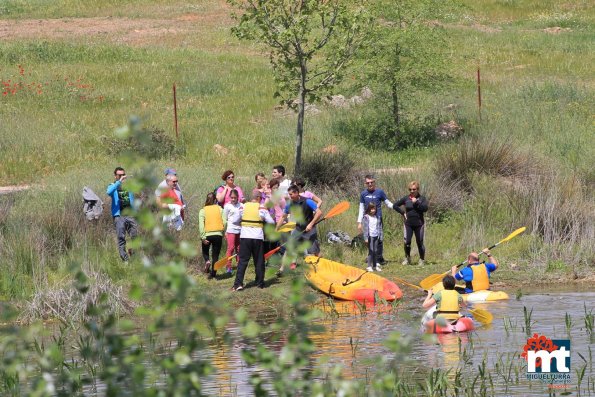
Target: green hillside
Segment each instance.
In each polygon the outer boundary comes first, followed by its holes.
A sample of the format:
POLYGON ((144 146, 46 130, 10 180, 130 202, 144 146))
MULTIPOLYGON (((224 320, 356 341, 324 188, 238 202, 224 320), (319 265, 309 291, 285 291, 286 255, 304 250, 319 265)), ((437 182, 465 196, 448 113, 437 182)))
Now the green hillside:
MULTIPOLYGON (((113 133, 133 115, 139 116, 147 130, 156 130, 177 149, 149 162, 156 185, 165 166, 175 166, 190 203, 190 220, 181 236, 198 245, 197 220, 205 195, 220 183, 220 173, 231 167, 246 191, 253 185, 252 175, 280 163, 293 168, 296 115, 276 107, 275 86, 264 47, 233 37, 230 7, 221 1, 98 0, 94 2, 6 0, 0 6, 0 77, 3 88, 0 105, 0 186, 31 184, 28 192, 0 196, 0 297, 25 298, 38 289, 61 284, 68 278, 69 263, 81 259, 91 268, 104 271, 122 285, 135 276, 134 267, 123 268, 118 257, 108 207, 96 228, 82 220, 80 191, 86 185, 103 194, 115 167, 121 163, 113 133), (176 86, 180 137, 175 138, 172 87, 176 86), (224 146, 226 154, 217 151, 213 145, 224 146)), ((349 213, 321 227, 321 232, 340 229, 355 235, 356 192, 362 188, 361 176, 368 171, 377 172, 380 184, 394 200, 404 194, 407 182, 416 178, 433 206, 427 231, 428 267, 412 269, 389 265, 388 271, 415 281, 462 260, 468 251, 493 243, 520 226, 528 226, 528 233, 500 251, 503 281, 514 284, 527 280, 585 279, 595 267, 595 136, 593 116, 595 102, 593 34, 594 5, 584 1, 465 1, 431 22, 442 34, 448 67, 443 88, 404 92, 403 115, 409 120, 431 120, 435 124, 454 119, 465 131, 457 141, 421 143, 398 150, 369 149, 356 139, 378 112, 378 98, 345 110, 317 103, 320 113, 306 115, 305 155, 311 162, 322 149, 334 144, 342 157, 354 160, 357 182, 330 189, 314 186, 330 205, 347 196, 353 204, 349 213), (477 65, 481 70, 482 109, 479 121, 476 91, 477 65)), ((391 214, 387 220, 387 257, 397 264, 402 260, 401 218, 391 214)), ((365 60, 355 60, 350 77, 332 93, 353 97, 365 81, 365 60)), ((365 254, 346 248, 324 247, 330 257, 361 265, 365 254)), ((418 133, 414 123, 410 135, 418 133)))

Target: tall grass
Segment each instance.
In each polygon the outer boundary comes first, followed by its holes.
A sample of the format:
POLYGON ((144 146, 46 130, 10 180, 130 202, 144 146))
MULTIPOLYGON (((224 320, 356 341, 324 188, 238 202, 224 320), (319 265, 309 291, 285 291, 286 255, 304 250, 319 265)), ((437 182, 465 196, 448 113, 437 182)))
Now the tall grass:
MULTIPOLYGON (((0 197, 0 224, 2 244, 0 296, 23 296, 38 286, 62 280, 68 262, 80 254, 106 258, 101 267, 118 280, 132 276, 118 264, 109 212, 94 229, 78 218, 80 191, 87 184, 101 195, 119 161, 106 147, 114 129, 124 124, 131 113, 139 115, 146 126, 154 126, 173 139, 172 83, 177 82, 179 122, 184 155, 156 159, 157 169, 176 166, 190 206, 184 237, 197 244, 196 217, 206 194, 220 184, 219 174, 229 167, 235 171, 242 188, 250 190, 254 172, 270 173, 271 165, 283 163, 291 170, 296 117, 274 109, 273 86, 269 66, 258 48, 240 44, 229 35, 229 10, 216 0, 192 4, 183 1, 139 0, 86 2, 63 0, 53 2, 10 0, 0 4, 0 17, 17 19, 103 16, 174 19, 189 15, 199 17, 194 25, 187 24, 178 33, 129 43, 114 41, 112 34, 35 39, 6 38, 0 45, 0 79, 25 84, 42 83, 42 94, 27 88, 0 98, 0 185, 34 182, 40 187, 11 199, 0 197), (218 154, 212 146, 224 145, 229 154, 218 154)), ((449 90, 439 95, 423 92, 403 105, 412 117, 458 120, 469 138, 445 147, 419 147, 402 151, 373 149, 368 146, 354 146, 331 132, 339 124, 358 114, 321 107, 323 113, 306 117, 305 151, 315 157, 331 143, 356 162, 353 174, 378 173, 378 182, 392 200, 406 194, 406 182, 419 179, 430 204, 426 242, 430 263, 448 262, 489 241, 496 241, 521 223, 530 227, 533 235, 508 246, 511 259, 540 262, 563 260, 575 264, 593 263, 593 203, 595 172, 589 159, 595 158, 591 118, 594 101, 591 66, 595 60, 590 48, 592 28, 587 19, 592 6, 583 2, 570 2, 566 8, 556 2, 483 0, 444 18, 457 73, 449 90), (482 122, 477 121, 474 74, 478 60, 482 71, 482 122), (540 30, 555 24, 573 29, 553 36, 540 30)), ((392 259, 401 257, 402 219, 387 210, 385 228, 387 256, 392 259)), ((355 204, 363 184, 357 178, 332 191, 321 191, 324 200, 330 205, 347 196, 355 204)), ((356 235, 357 204, 347 214, 320 225, 321 234, 338 229, 356 235)), ((362 253, 336 249, 346 263, 359 263, 362 253)), ((155 170, 155 185, 163 177, 155 170)))

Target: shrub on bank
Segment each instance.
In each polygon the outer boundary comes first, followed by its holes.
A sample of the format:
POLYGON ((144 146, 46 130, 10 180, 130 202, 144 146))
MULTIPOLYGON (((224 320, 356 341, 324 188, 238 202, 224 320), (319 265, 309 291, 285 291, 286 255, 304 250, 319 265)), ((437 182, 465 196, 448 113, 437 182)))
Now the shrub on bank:
POLYGON ((173 158, 185 155, 184 151, 185 145, 178 145, 174 139, 166 134, 164 130, 158 127, 147 127, 139 130, 132 134, 126 139, 120 139, 113 136, 101 136, 101 144, 106 150, 109 155, 116 156, 128 153, 135 153, 141 156, 151 159, 173 158))
POLYGON ((320 151, 305 155, 302 163, 301 174, 310 184, 320 188, 343 189, 348 186, 353 186, 357 179, 356 162, 348 153, 336 151, 330 152, 320 151))
POLYGON ((436 156, 434 168, 439 179, 456 183, 469 192, 473 191, 472 175, 476 173, 516 179, 525 178, 540 172, 540 163, 534 154, 519 149, 512 141, 502 141, 492 138, 490 139, 466 139, 454 145, 447 146, 436 156))
POLYGON ((414 147, 425 147, 433 145, 437 142, 435 127, 441 122, 434 116, 419 117, 421 116, 403 117, 397 128, 390 114, 368 107, 338 119, 333 125, 333 129, 337 135, 345 137, 354 142, 372 149, 392 151, 401 150, 414 147))
MULTIPOLYGON (((434 170, 437 185, 447 190, 434 196, 433 206, 440 202, 435 200, 448 197, 445 207, 451 206, 448 202, 464 194, 474 198, 476 207, 490 209, 498 201, 505 201, 505 206, 496 215, 504 222, 509 221, 517 225, 525 225, 542 237, 544 245, 539 256, 543 261, 561 258, 576 264, 582 260, 589 262, 595 260, 595 250, 591 243, 595 238, 595 208, 591 200, 592 192, 586 183, 576 175, 567 175, 560 171, 555 164, 547 164, 532 153, 517 146, 512 142, 505 142, 494 139, 482 140, 466 140, 455 146, 447 146, 437 156, 434 170), (448 185, 454 187, 452 197, 448 192, 448 185)), ((480 225, 482 215, 477 217, 472 221, 480 225)))

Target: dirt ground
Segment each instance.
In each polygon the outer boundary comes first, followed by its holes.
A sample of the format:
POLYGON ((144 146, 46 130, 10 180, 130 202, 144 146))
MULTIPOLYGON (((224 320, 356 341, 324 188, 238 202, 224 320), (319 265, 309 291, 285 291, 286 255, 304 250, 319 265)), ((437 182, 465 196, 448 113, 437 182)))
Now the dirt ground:
POLYGON ((175 36, 212 31, 227 25, 231 25, 232 21, 227 10, 224 7, 203 13, 189 13, 169 19, 160 19, 113 17, 70 18, 50 19, 32 19, 0 20, 0 40, 45 39, 70 39, 83 38, 91 41, 100 40, 137 46, 141 46, 162 40, 166 40, 168 36, 175 36))
POLYGON ((0 195, 13 193, 29 189, 31 187, 28 185, 15 185, 13 186, 0 186, 0 195))

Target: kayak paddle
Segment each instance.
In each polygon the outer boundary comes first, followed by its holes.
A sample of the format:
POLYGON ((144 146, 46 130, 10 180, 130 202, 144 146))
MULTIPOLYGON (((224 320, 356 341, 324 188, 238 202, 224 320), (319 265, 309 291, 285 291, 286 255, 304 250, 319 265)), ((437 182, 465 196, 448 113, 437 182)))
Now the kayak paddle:
MULTIPOLYGON (((314 226, 325 220, 341 214, 348 210, 350 206, 350 203, 346 201, 342 201, 337 204, 332 208, 328 212, 326 215, 316 222, 314 226)), ((265 259, 269 257, 276 252, 282 247, 288 243, 286 242, 280 246, 270 251, 265 254, 265 259)), ((287 225, 292 223, 287 224, 282 226, 279 230, 280 231, 287 225)))
MULTIPOLYGON (((322 218, 315 223, 317 224, 323 221, 323 220, 331 218, 340 214, 344 212, 349 208, 350 204, 346 201, 342 201, 329 210, 329 212, 322 218)), ((237 256, 237 254, 231 256, 222 258, 216 262, 213 266, 214 270, 216 271, 223 267, 228 261, 237 256)), ((289 222, 279 228, 278 231, 282 233, 289 232, 294 230, 296 226, 296 222, 289 222)), ((278 247, 277 247, 272 250, 268 251, 264 256, 265 260, 269 258, 274 254, 279 251, 284 244, 278 247)))
MULTIPOLYGON (((433 274, 427 277, 420 282, 420 286, 424 289, 432 288, 436 284, 441 281, 444 276, 451 271, 446 272, 441 274, 433 274)), ((493 245, 488 248, 490 250, 496 247, 501 244, 510 240, 518 235, 522 233, 526 230, 526 227, 521 227, 510 234, 505 238, 493 245)), ((457 265, 457 268, 466 264, 467 264, 468 260, 466 260, 457 265)), ((483 252, 478 253, 481 255, 483 252)))
POLYGON ((414 288, 424 291, 426 291, 421 287, 417 285, 412 284, 402 279, 393 276, 393 277, 396 281, 408 286, 414 288))
POLYGON ((296 223, 294 222, 288 222, 280 227, 277 231, 280 233, 285 233, 290 232, 294 230, 296 226, 296 223))
POLYGON ((213 265, 213 269, 216 271, 223 267, 227 262, 237 256, 237 254, 232 255, 227 257, 225 257, 219 260, 213 265))
MULTIPOLYGON (((220 269, 230 260, 237 256, 235 253, 234 255, 227 257, 221 259, 216 262, 213 267, 215 271, 220 269)), ((290 232, 295 229, 296 225, 295 222, 289 222, 280 227, 277 231, 281 233, 285 233, 290 232)), ((280 246, 275 249, 270 251, 265 254, 265 260, 267 259, 280 249, 280 246)))
POLYGON ((474 309, 470 309, 469 312, 473 315, 474 319, 481 323, 483 325, 487 325, 492 323, 493 319, 493 315, 488 311, 483 309, 476 308, 474 309))

